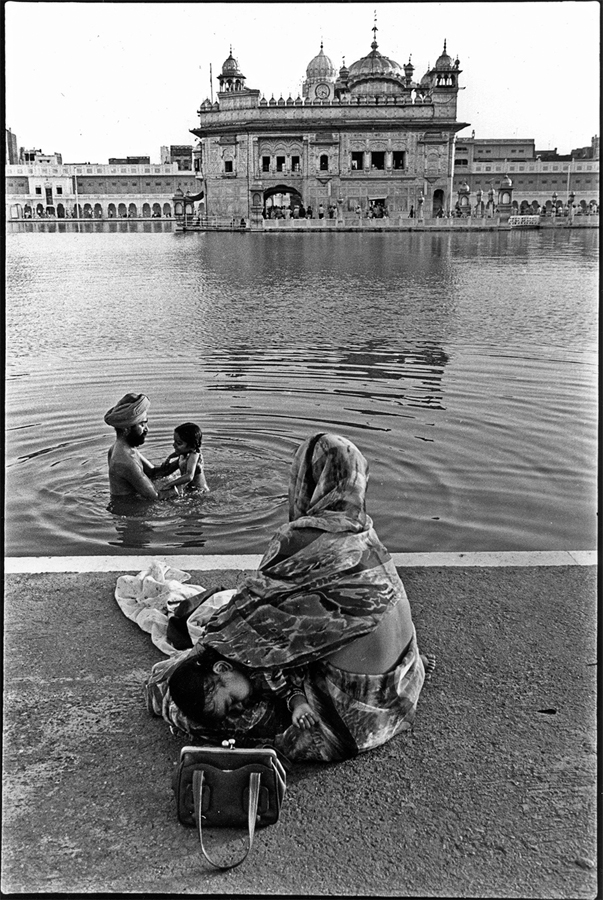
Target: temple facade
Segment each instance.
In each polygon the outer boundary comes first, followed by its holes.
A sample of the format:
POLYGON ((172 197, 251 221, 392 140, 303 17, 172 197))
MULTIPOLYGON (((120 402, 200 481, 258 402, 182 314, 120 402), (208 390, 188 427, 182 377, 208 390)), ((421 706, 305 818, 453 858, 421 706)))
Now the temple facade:
POLYGON ((195 168, 204 196, 205 215, 243 219, 260 228, 265 218, 275 216, 297 217, 310 207, 313 217, 329 217, 344 221, 368 215, 385 216, 392 222, 420 211, 428 218, 449 210, 457 198, 453 191, 455 134, 467 125, 457 121, 457 100, 461 70, 458 58, 453 61, 444 47, 434 66, 416 81, 411 60, 403 66, 378 51, 376 24, 369 54, 337 71, 321 44, 319 53, 307 65, 301 96, 268 100, 260 91, 249 87, 238 61, 230 54, 222 66, 216 102, 205 99, 199 110, 199 127, 190 130, 199 140, 195 152, 195 168))

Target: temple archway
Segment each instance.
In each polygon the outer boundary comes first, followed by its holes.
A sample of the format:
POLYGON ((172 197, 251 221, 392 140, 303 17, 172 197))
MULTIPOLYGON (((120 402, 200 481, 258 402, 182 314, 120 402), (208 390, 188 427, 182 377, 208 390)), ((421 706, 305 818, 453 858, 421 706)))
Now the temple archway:
POLYGON ((270 188, 264 191, 263 198, 264 211, 267 217, 271 217, 274 211, 278 209, 283 210, 289 208, 292 213, 294 208, 303 205, 302 197, 299 191, 295 188, 282 184, 270 188))
POLYGON ((433 194, 433 200, 432 215, 434 218, 439 216, 443 213, 444 205, 444 193, 443 189, 436 189, 433 194))

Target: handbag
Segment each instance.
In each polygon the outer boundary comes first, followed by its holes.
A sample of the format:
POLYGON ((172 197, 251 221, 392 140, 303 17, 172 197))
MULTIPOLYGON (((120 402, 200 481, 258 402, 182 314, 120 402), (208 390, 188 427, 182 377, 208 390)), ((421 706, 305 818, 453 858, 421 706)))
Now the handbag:
POLYGON ((179 820, 183 825, 197 827, 202 852, 208 862, 216 868, 224 870, 240 865, 246 858, 252 847, 256 827, 277 823, 286 788, 286 773, 276 751, 271 748, 234 749, 232 739, 219 747, 186 746, 182 748, 174 782, 179 820), (203 828, 239 827, 247 829, 247 845, 244 855, 234 863, 217 863, 208 856, 203 841, 203 828))

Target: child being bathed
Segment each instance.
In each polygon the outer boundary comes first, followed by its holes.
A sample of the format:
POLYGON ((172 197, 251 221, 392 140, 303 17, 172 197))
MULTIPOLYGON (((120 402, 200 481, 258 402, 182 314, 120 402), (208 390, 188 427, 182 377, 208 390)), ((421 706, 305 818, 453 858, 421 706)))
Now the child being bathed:
POLYGON ((166 483, 166 487, 174 487, 179 495, 182 490, 205 492, 209 491, 204 472, 203 456, 201 451, 202 433, 199 427, 193 423, 184 423, 174 430, 174 452, 169 455, 161 467, 161 475, 168 475, 178 470, 181 474, 176 478, 166 483))
POLYGON ((228 717, 235 716, 254 704, 261 695, 272 692, 279 698, 285 701, 292 716, 292 723, 301 729, 309 729, 318 722, 302 690, 291 685, 280 669, 257 672, 250 676, 243 666, 226 659, 210 648, 204 648, 203 655, 188 656, 173 672, 169 680, 169 687, 171 698, 185 716, 200 724, 220 721, 228 717))

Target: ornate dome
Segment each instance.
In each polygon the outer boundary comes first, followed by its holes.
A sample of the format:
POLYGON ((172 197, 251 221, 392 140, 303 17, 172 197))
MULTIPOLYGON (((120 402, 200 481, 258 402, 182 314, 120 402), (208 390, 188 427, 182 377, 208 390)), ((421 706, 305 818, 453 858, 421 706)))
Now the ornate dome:
POLYGON ((306 68, 306 76, 308 80, 320 78, 330 78, 336 76, 336 70, 330 58, 324 54, 322 41, 319 54, 313 58, 306 68))
POLYGON ((232 54, 232 46, 230 49, 230 54, 223 64, 222 69, 222 75, 226 77, 244 77, 239 70, 238 63, 232 54))
POLYGON ((366 56, 352 64, 349 68, 349 77, 356 78, 367 76, 392 76, 403 75, 403 71, 400 65, 395 61, 381 54, 377 49, 377 42, 374 40, 371 45, 371 52, 366 56))
POLYGON ((428 69, 422 77, 420 83, 423 86, 431 86, 432 80, 431 72, 428 65, 428 69))
POLYGON ((501 183, 501 187, 506 188, 511 188, 513 183, 508 174, 502 179, 501 183))
POLYGON ((451 57, 447 54, 446 49, 446 39, 444 43, 443 53, 438 59, 435 66, 436 69, 451 69, 453 66, 453 61, 451 57))
POLYGON ((355 63, 350 68, 350 74, 356 77, 364 75, 401 75, 402 71, 401 67, 396 61, 392 60, 376 51, 372 51, 371 54, 355 63))

